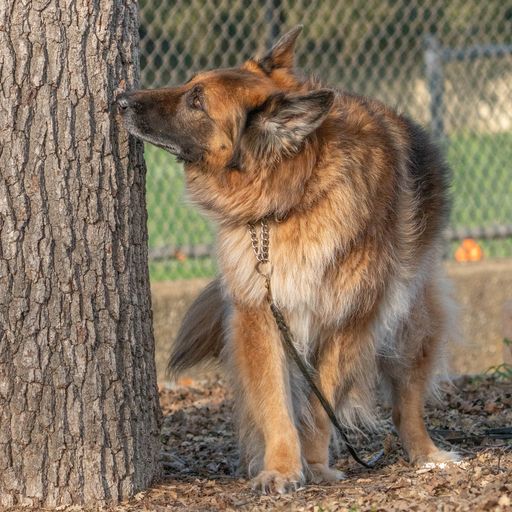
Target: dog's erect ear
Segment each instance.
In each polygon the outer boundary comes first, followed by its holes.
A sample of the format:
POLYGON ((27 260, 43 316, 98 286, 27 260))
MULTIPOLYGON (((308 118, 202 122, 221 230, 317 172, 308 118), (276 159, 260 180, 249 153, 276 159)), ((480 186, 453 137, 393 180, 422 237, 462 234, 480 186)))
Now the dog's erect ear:
POLYGON ((258 64, 265 73, 270 74, 274 69, 285 68, 293 68, 294 62, 294 47, 298 36, 302 30, 303 26, 302 25, 298 25, 281 37, 275 45, 269 50, 265 56, 258 60, 258 64))
POLYGON ((249 113, 246 126, 247 141, 256 157, 283 156, 291 156, 299 150, 305 138, 320 126, 327 116, 332 106, 335 95, 334 91, 327 89, 320 89, 304 95, 286 95, 279 93, 272 96, 262 105, 249 113))

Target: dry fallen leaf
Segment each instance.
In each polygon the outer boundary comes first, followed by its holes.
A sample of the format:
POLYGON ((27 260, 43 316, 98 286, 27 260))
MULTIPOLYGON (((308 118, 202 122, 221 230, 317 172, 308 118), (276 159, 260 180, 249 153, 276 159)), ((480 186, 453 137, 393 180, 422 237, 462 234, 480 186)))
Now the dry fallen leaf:
POLYGON ((511 505, 511 501, 509 497, 507 495, 503 494, 499 499, 498 501, 498 505, 502 507, 508 507, 511 505))

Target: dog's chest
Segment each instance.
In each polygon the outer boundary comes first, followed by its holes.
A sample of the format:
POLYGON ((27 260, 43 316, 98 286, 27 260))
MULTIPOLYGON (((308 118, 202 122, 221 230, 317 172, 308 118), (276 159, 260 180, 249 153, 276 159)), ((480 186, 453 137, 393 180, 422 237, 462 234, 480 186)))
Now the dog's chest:
MULTIPOLYGON (((306 355, 317 337, 319 329, 317 310, 319 306, 321 263, 315 259, 310 247, 304 246, 298 238, 280 237, 279 231, 271 227, 269 239, 269 257, 272 271, 271 286, 273 300, 282 308, 299 350, 306 355)), ((266 293, 265 280, 256 270, 257 258, 251 242, 251 237, 247 227, 226 233, 220 232, 218 246, 219 264, 225 285, 229 293, 236 303, 251 307, 260 307, 266 303, 266 293)), ((257 240, 260 236, 260 229, 256 229, 257 240)))
MULTIPOLYGON (((326 263, 329 259, 329 244, 320 244, 304 237, 300 230, 283 229, 280 225, 271 224, 269 232, 269 259, 272 270, 271 285, 274 300, 282 307, 290 311, 298 311, 315 310, 319 305, 319 294, 329 293, 328 289, 322 291, 322 277, 326 263)), ((236 301, 251 306, 260 306, 266 297, 265 280, 256 270, 257 258, 251 242, 251 237, 248 227, 241 227, 219 230, 218 250, 219 264, 227 289, 236 301)), ((261 228, 256 225, 256 240, 260 241, 261 228)))

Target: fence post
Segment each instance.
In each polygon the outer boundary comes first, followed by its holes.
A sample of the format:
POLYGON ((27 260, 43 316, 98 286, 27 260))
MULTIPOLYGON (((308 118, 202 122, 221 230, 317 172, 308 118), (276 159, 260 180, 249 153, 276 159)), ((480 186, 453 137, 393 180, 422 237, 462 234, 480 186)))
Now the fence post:
POLYGON ((425 41, 426 46, 424 53, 424 58, 426 69, 427 86, 429 90, 430 96, 431 132, 436 139, 441 142, 444 138, 444 106, 443 104, 444 88, 442 49, 439 40, 432 34, 427 36, 425 41))

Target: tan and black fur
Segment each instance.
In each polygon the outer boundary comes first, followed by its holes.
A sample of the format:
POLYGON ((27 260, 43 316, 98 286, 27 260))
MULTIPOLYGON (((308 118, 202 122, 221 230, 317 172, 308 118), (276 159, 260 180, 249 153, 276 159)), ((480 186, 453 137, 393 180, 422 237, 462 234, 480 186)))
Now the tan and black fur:
POLYGON ((247 225, 269 217, 273 295, 286 317, 300 353, 316 370, 319 385, 347 425, 370 421, 377 384, 386 383, 392 392, 393 420, 412 463, 451 461, 456 456, 438 449, 430 439, 422 419, 424 395, 438 366, 447 338, 448 310, 440 266, 442 232, 448 218, 448 169, 426 133, 406 117, 373 100, 346 93, 298 78, 293 69, 293 49, 300 27, 287 34, 261 59, 250 60, 238 68, 201 72, 180 87, 129 92, 118 99, 129 132, 166 149, 185 162, 186 188, 191 199, 217 223, 219 277, 200 295, 187 314, 171 355, 170 370, 182 370, 221 350, 234 385, 239 423, 242 460, 257 490, 283 492, 296 488, 302 480, 329 481, 341 478, 341 473, 329 467, 330 422, 284 354, 277 329, 266 302, 264 281, 257 273, 247 225))

